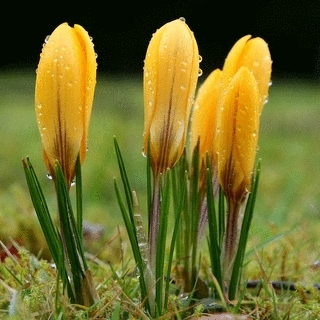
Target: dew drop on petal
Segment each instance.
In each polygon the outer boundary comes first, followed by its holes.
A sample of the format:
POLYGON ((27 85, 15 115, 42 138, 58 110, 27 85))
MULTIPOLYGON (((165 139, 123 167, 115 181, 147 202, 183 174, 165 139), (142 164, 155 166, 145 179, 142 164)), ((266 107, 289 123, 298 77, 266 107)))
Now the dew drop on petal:
POLYGON ((181 22, 186 22, 186 19, 184 17, 180 17, 179 20, 183 21, 181 22))
POLYGON ((253 63, 254 68, 255 67, 259 67, 260 66, 260 62, 257 60, 256 59, 253 63))
POLYGON ((52 175, 50 173, 46 173, 48 174, 46 175, 49 180, 52 180, 52 175))

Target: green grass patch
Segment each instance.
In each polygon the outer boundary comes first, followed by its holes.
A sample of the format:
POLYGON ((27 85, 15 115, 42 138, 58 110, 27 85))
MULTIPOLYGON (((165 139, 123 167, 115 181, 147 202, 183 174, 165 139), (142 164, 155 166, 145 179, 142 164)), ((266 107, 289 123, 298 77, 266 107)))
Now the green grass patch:
MULTIPOLYGON (((262 159, 260 182, 245 261, 244 276, 247 280, 262 279, 265 287, 245 296, 249 310, 256 308, 261 311, 260 320, 276 315, 287 320, 286 313, 299 319, 314 319, 320 312, 316 307, 319 295, 316 291, 312 297, 302 289, 291 295, 285 293, 279 296, 279 304, 274 305, 274 290, 267 285, 268 280, 286 280, 311 284, 320 282, 317 264, 313 265, 319 258, 320 196, 320 150, 318 143, 320 136, 320 116, 319 83, 295 80, 273 79, 268 101, 262 113, 258 157, 262 159)), ((87 159, 82 167, 84 219, 89 225, 85 244, 89 254, 98 255, 102 265, 109 260, 125 267, 132 257, 113 185, 113 179, 120 176, 112 137, 117 136, 131 184, 137 193, 143 218, 146 218, 147 197, 146 192, 146 158, 142 157, 143 133, 143 99, 142 76, 112 76, 98 74, 96 91, 90 127, 87 159), (124 252, 128 256, 122 260, 124 252)), ((19 241, 36 256, 49 257, 48 251, 29 196, 22 166, 21 159, 29 155, 50 207, 55 208, 56 200, 52 182, 46 176, 46 169, 42 157, 41 144, 34 109, 34 95, 35 71, 26 70, 11 72, 0 71, 0 173, 0 240, 8 246, 11 239, 19 241)), ((8 304, 9 298, 6 293, 6 298, 1 298, 1 309, 8 304)), ((136 284, 127 283, 127 291, 134 292, 136 284)), ((101 269, 94 267, 94 273, 102 278, 101 269)), ((11 277, 2 275, 0 269, 0 279, 11 277)), ((99 287, 109 287, 104 281, 99 287)), ((13 287, 18 285, 8 282, 13 287)), ((110 292, 109 300, 113 299, 110 292)))

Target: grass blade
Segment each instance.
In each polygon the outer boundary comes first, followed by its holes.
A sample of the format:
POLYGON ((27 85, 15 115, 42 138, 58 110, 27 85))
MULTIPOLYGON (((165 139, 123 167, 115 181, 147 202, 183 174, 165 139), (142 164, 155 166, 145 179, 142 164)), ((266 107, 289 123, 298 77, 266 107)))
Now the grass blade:
MULTIPOLYGON (((223 288, 221 264, 221 251, 219 235, 221 231, 219 229, 219 224, 217 220, 217 216, 215 207, 213 190, 212 181, 212 174, 211 170, 210 165, 207 166, 206 182, 207 198, 208 216, 209 238, 209 247, 211 263, 212 272, 218 283, 221 288, 223 288)), ((209 163, 207 160, 207 165, 209 163)))
POLYGON ((24 168, 27 183, 32 202, 34 206, 38 219, 47 242, 50 251, 54 261, 58 267, 63 259, 62 247, 61 240, 57 232, 52 220, 47 204, 40 185, 37 177, 33 167, 28 157, 22 160, 24 168))
POLYGON ((229 287, 229 299, 235 299, 237 292, 239 284, 242 271, 242 267, 245 254, 246 245, 247 245, 248 236, 253 215, 254 211, 254 207, 256 199, 259 181, 260 175, 260 161, 259 161, 256 168, 255 176, 253 182, 252 189, 247 202, 246 206, 243 220, 241 230, 239 242, 237 253, 236 255, 229 287))

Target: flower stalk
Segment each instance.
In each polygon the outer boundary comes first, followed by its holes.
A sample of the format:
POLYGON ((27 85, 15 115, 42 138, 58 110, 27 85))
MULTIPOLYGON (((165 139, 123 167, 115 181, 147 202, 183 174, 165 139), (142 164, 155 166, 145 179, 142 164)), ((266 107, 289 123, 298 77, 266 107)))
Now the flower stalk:
POLYGON ((194 36, 183 19, 178 19, 166 24, 156 31, 149 44, 145 58, 144 71, 144 151, 150 158, 150 163, 153 174, 153 194, 152 207, 150 211, 149 244, 151 265, 155 268, 156 244, 160 218, 161 204, 160 190, 166 183, 165 177, 167 170, 172 168, 181 156, 185 145, 186 136, 193 99, 197 83, 199 68, 199 59, 198 48, 194 36))
POLYGON ((86 156, 88 131, 96 80, 96 57, 91 39, 85 29, 79 25, 75 25, 73 29, 65 22, 56 28, 46 40, 42 50, 37 70, 35 94, 35 109, 42 142, 44 159, 49 173, 53 180, 57 197, 60 231, 55 237, 50 236, 56 233, 47 206, 40 203, 45 200, 33 169, 29 160, 23 160, 27 180, 31 197, 41 225, 60 276, 71 302, 86 306, 91 306, 97 297, 92 281, 90 272, 84 255, 82 221, 82 193, 81 166, 86 156), (76 176, 76 191, 77 219, 74 215, 69 194, 70 188, 76 176), (58 253, 53 251, 59 248, 58 253))
POLYGON ((221 90, 218 115, 218 128, 214 145, 217 161, 219 182, 226 198, 227 206, 226 231, 224 241, 222 266, 224 275, 224 281, 230 283, 235 258, 238 248, 243 217, 254 177, 254 170, 256 154, 258 147, 258 141, 261 111, 267 100, 271 71, 271 59, 267 44, 260 38, 250 39, 250 36, 246 36, 237 41, 227 57, 222 71, 221 90))

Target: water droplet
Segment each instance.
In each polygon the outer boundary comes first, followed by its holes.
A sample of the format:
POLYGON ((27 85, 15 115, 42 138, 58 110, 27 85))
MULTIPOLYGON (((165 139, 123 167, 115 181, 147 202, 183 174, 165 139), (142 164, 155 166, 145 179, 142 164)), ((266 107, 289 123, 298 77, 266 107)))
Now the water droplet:
POLYGON ((77 181, 73 180, 70 185, 71 187, 75 185, 77 183, 75 182, 77 181))
POLYGON ((186 19, 184 17, 180 17, 179 20, 183 22, 186 22, 186 19))
POLYGON ((44 41, 46 45, 46 42, 47 44, 50 38, 50 35, 47 35, 44 41))
POLYGON ((46 175, 49 180, 52 180, 52 175, 50 173, 46 173, 48 174, 46 175))
POLYGON ((272 81, 270 81, 269 84, 270 87, 272 85, 272 81))
POLYGON ((95 54, 95 58, 97 59, 98 58, 98 54, 96 52, 95 54))
POLYGON ((199 69, 198 72, 198 77, 200 77, 203 73, 202 69, 199 69))
POLYGON ((256 60, 253 62, 253 66, 255 67, 259 67, 260 65, 260 61, 256 60))
POLYGON ((199 55, 199 63, 202 62, 202 58, 203 59, 201 55, 199 55))
POLYGON ((144 150, 144 146, 142 149, 142 153, 143 157, 146 157, 147 156, 144 150))

